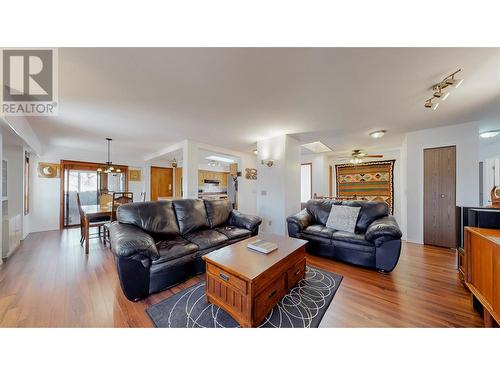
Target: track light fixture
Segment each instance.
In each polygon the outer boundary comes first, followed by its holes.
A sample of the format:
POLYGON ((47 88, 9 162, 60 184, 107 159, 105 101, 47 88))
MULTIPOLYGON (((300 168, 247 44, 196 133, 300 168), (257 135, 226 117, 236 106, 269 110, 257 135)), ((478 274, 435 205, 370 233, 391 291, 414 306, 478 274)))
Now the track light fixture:
POLYGON ((456 77, 454 76, 461 72, 461 69, 458 70, 444 78, 442 81, 432 86, 433 93, 433 97, 427 100, 426 101, 424 106, 433 110, 437 109, 440 103, 433 103, 432 100, 437 99, 444 101, 450 96, 450 92, 444 91, 449 88, 457 88, 463 83, 463 79, 454 78, 456 77))

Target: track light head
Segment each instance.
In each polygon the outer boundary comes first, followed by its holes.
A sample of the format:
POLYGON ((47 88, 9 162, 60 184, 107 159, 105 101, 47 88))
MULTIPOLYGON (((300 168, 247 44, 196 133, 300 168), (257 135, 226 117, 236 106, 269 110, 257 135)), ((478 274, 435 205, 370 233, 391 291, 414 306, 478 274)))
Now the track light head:
POLYGON ((453 77, 450 79, 445 80, 445 83, 450 86, 451 86, 456 89, 457 88, 463 83, 464 79, 454 79, 453 77))
POLYGON ((439 104, 440 103, 433 103, 432 100, 433 98, 426 100, 424 107, 425 105, 425 108, 429 108, 433 110, 436 110, 438 108, 439 104))
POLYGON ((440 88, 439 90, 433 93, 433 96, 436 98, 441 99, 439 100, 444 101, 449 97, 450 93, 448 92, 442 92, 440 88))

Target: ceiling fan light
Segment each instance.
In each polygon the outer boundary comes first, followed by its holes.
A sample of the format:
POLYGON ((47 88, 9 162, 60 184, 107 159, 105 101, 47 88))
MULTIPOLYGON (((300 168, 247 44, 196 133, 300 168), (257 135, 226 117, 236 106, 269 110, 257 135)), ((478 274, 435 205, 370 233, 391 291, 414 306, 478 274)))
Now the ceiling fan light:
POLYGON ((372 132, 369 134, 371 137, 376 139, 379 138, 383 137, 387 131, 385 130, 378 130, 373 132, 372 132))

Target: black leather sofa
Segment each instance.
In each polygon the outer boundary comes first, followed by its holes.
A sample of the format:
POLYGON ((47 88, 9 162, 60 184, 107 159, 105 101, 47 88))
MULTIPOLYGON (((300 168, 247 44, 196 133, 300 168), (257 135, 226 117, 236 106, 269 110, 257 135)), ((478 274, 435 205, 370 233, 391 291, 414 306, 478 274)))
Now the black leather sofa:
POLYGON ((134 301, 168 288, 185 280, 190 277, 205 271, 205 264, 201 257, 214 250, 249 237, 257 235, 261 219, 256 216, 243 214, 231 208, 228 200, 178 199, 180 200, 134 203, 122 205, 117 209, 117 220, 109 226, 111 249, 115 256, 117 270, 123 292, 128 299, 134 301))
POLYGON ((401 247, 401 238, 402 234, 398 225, 394 218, 388 214, 388 206, 382 202, 320 200, 309 200, 306 207, 298 213, 287 218, 289 236, 304 239, 309 241, 306 248, 309 253, 345 262, 350 264, 372 268, 384 272, 391 272, 395 267, 399 259, 401 247), (333 204, 350 206, 361 207, 355 229, 355 233, 334 230, 325 226, 333 204))

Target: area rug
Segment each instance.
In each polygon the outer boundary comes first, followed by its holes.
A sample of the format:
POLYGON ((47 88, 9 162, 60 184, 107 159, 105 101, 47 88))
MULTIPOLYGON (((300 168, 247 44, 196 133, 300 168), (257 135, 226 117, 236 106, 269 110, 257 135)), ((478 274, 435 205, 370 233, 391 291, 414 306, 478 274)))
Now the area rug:
MULTIPOLYGON (((305 279, 301 280, 275 307, 268 315, 259 328, 263 327, 276 328, 291 328, 298 327, 303 328, 318 327, 342 280, 342 276, 312 267, 307 267, 305 279)), ((221 308, 207 302, 205 292, 205 283, 201 282, 157 304, 146 309, 147 313, 156 327, 165 328, 233 328, 239 327, 238 323, 227 313, 221 308)))
POLYGON ((356 164, 346 164, 336 165, 337 196, 342 197, 349 197, 354 196, 358 199, 373 201, 382 201, 387 203, 392 215, 394 208, 394 194, 393 171, 395 160, 390 160, 386 161, 370 162, 356 164))

